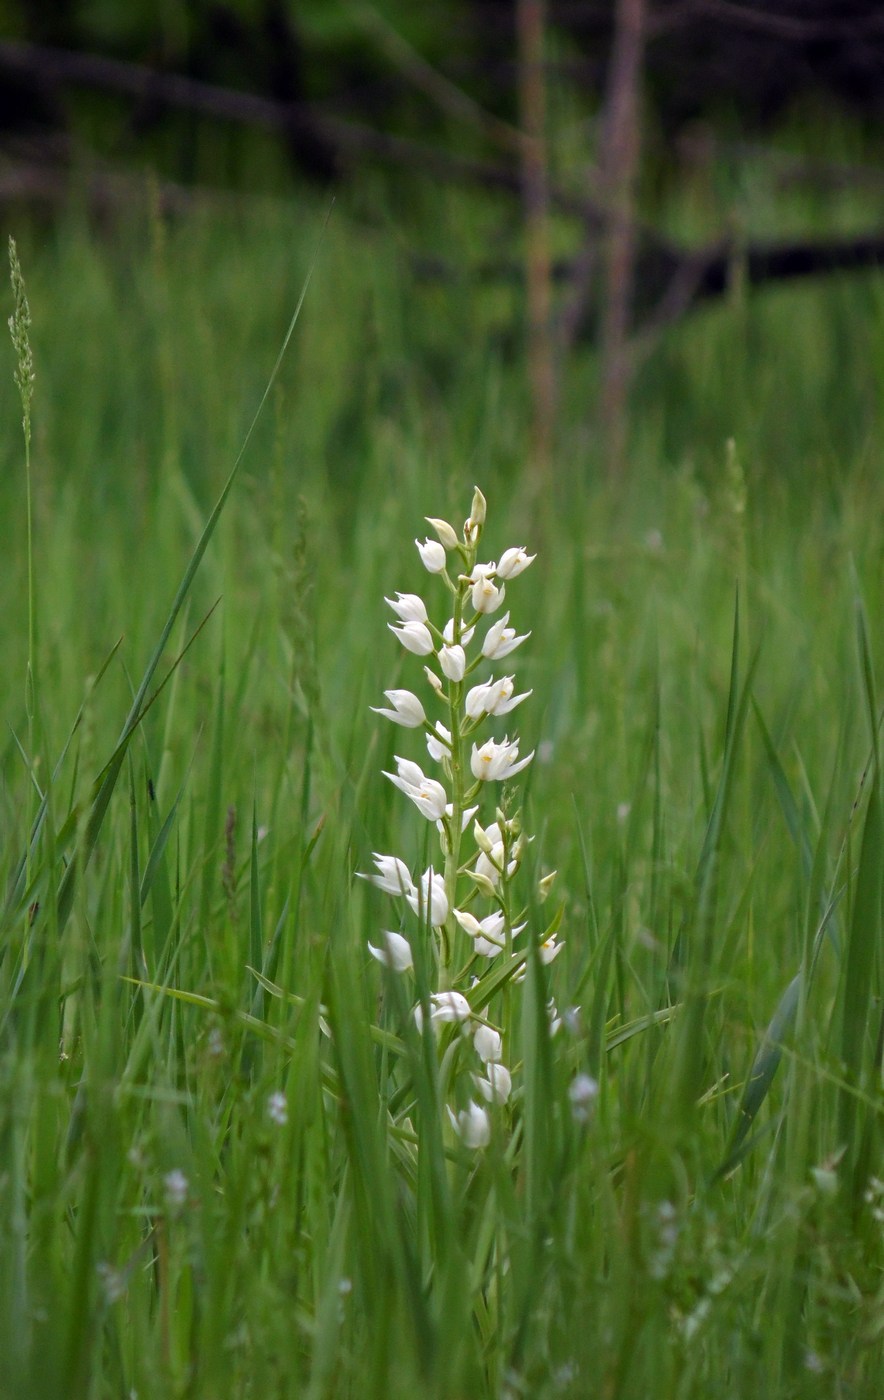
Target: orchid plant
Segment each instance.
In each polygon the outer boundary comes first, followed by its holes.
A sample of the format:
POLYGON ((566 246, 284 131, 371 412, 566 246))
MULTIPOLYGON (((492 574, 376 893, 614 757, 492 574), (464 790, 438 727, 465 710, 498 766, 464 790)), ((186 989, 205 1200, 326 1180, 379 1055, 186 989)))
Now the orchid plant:
MULTIPOLYGON (((428 1010, 431 1030, 445 1023, 460 1023, 464 1037, 470 1036, 476 1057, 470 1101, 457 1111, 447 1108, 452 1129, 467 1147, 481 1148, 491 1140, 489 1105, 506 1105, 512 1091, 505 1003, 499 1025, 477 1010, 473 989, 483 985, 475 969, 503 957, 514 981, 525 975, 528 924, 514 902, 513 884, 527 844, 519 813, 508 815, 497 801, 493 821, 478 818, 495 786, 510 781, 532 762, 533 752, 521 757, 519 737, 483 737, 488 722, 507 715, 530 697, 530 690, 517 694, 514 675, 481 674, 509 657, 531 634, 518 635, 507 611, 493 621, 504 605, 507 588, 535 559, 521 547, 507 548, 497 562, 478 562, 486 516, 486 500, 477 487, 461 538, 446 520, 426 517, 437 538, 415 542, 423 567, 445 587, 449 616, 440 627, 433 621, 422 597, 403 592, 385 600, 397 619, 388 625, 406 651, 423 659, 429 704, 442 716, 430 718, 420 697, 408 689, 386 690, 387 705, 374 711, 401 728, 422 731, 434 769, 429 775, 414 759, 396 756, 396 772, 384 774, 438 830, 442 869, 432 866, 415 878, 404 858, 374 853, 375 872, 362 876, 412 910, 401 931, 386 930, 377 944, 369 943, 370 954, 397 975, 414 972, 414 937, 428 937, 436 984, 426 1006, 415 1005, 414 1018, 420 1031, 428 1010)), ((555 921, 538 939, 538 956, 550 964, 560 951, 555 921)), ((541 880, 540 899, 547 897, 555 872, 541 880)), ((551 1003, 552 1030, 558 1019, 551 1003)))

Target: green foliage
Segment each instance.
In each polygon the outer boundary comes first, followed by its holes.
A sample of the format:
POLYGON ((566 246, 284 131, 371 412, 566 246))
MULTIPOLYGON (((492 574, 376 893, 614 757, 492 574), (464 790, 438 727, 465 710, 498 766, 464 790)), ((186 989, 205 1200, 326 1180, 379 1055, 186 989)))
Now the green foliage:
MULTIPOLYGON (((874 280, 729 303, 686 324, 652 356, 637 389, 629 493, 600 485, 587 400, 596 365, 585 350, 567 367, 557 473, 537 510, 525 464, 522 365, 499 337, 499 293, 423 286, 366 216, 366 193, 333 214, 288 358, 272 365, 303 282, 323 211, 265 206, 252 217, 202 214, 101 245, 74 217, 50 239, 19 235, 36 369, 31 452, 37 648, 34 724, 28 728, 27 501, 13 363, 0 384, 4 740, 0 742, 0 1353, 9 1397, 508 1396, 876 1396, 882 1367, 881 1008, 881 790, 877 760, 882 496, 874 280), (538 749, 525 804, 535 873, 558 866, 564 952, 549 969, 532 960, 514 1006, 519 1073, 512 1139, 475 1154, 451 1147, 441 1130, 438 1072, 401 989, 366 953, 388 910, 353 873, 399 841, 408 818, 382 778, 391 737, 368 709, 399 676, 382 597, 424 582, 412 542, 428 513, 455 517, 478 479, 502 540, 539 551, 519 590, 519 622, 534 631, 519 674, 536 695, 522 743, 538 749), (278 374, 240 465, 229 475, 272 371, 278 374), (599 1082, 589 1106, 572 1097, 578 1074, 599 1082), (550 1040, 548 997, 567 1015, 550 1040), (819 387, 838 350, 845 374, 819 387)), ((436 224, 462 253, 493 222, 496 207, 438 200, 436 224)))

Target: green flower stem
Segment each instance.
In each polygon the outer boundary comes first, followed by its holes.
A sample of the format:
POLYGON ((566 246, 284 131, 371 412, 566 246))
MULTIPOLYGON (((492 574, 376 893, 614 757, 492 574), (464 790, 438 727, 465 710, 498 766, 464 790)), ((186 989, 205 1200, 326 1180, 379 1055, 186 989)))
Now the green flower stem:
MULTIPOLYGON (((449 724, 451 739, 450 765, 452 789, 452 813, 449 824, 444 876, 449 913, 441 943, 439 975, 439 990, 448 990, 451 985, 451 967, 458 930, 454 913, 457 903, 463 816, 466 805, 466 741, 465 730, 468 723, 464 710, 464 682, 451 681, 448 688, 449 724)), ((452 640, 461 646, 464 627, 463 613, 469 585, 459 580, 454 591, 452 640)), ((464 571, 466 576, 472 573, 479 538, 465 554, 464 571)))

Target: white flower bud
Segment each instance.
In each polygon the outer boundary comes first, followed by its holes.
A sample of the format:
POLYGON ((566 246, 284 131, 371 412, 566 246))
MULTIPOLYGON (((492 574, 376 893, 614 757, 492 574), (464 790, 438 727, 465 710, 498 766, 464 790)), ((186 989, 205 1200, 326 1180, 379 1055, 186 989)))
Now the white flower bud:
POLYGON ((369 943, 368 948, 371 955, 383 965, 397 972, 402 972, 413 969, 413 959, 411 947, 407 939, 400 934, 392 931, 386 931, 382 935, 385 946, 379 948, 369 943))
POLYGON ((435 650, 432 636, 428 628, 423 622, 416 620, 411 620, 397 624, 388 624, 389 629, 395 634, 407 651, 417 655, 429 655, 435 650))
POLYGON ((436 873, 431 867, 422 875, 419 889, 413 888, 411 892, 406 892, 406 898, 413 911, 422 919, 429 917, 430 924, 434 927, 440 927, 445 924, 448 917, 449 908, 445 889, 443 876, 436 873))
POLYGON ((456 1116, 449 1106, 447 1112, 453 1129, 467 1148, 478 1149, 486 1147, 490 1141, 491 1133, 490 1122, 487 1111, 479 1104, 471 1103, 468 1108, 460 1111, 456 1116))
POLYGON ((471 1077, 482 1096, 487 1102, 503 1104, 508 1101, 512 1087, 512 1081, 510 1071, 501 1063, 492 1062, 486 1065, 486 1079, 475 1074, 471 1077))
POLYGON ((426 517, 427 522, 433 527, 446 551, 451 551, 457 549, 459 541, 456 532, 449 523, 441 519, 426 517))
POLYGON ((430 757, 439 762, 448 759, 451 753, 451 736, 449 730, 438 721, 435 726, 434 733, 427 736, 427 747, 430 757))
POLYGON ((419 728, 426 722, 426 715, 422 704, 418 697, 406 690, 388 690, 383 693, 391 701, 392 709, 380 707, 370 707, 374 712, 405 728, 419 728))
MULTIPOLYGON (((455 622, 453 617, 448 619, 443 629, 443 640, 450 645, 454 642, 454 630, 455 622)), ((461 630, 460 643, 463 647, 468 646, 475 632, 475 626, 461 630)))
POLYGON ((414 540, 422 562, 429 573, 440 573, 445 569, 446 561, 445 549, 441 543, 428 539, 422 543, 418 540, 414 540))
POLYGON ((477 485, 475 488, 470 510, 470 518, 473 523, 480 526, 485 523, 487 506, 486 499, 477 485))
POLYGON ((493 896, 495 893, 495 883, 486 875, 477 871, 471 873, 470 877, 474 883, 478 891, 485 896, 493 896))
POLYGON ((440 668, 448 679, 454 682, 462 681, 465 673, 466 665, 466 656, 462 646, 444 644, 438 654, 440 668))
POLYGON ((368 880, 386 893, 395 895, 412 893, 415 889, 409 870, 404 861, 397 857, 374 853, 373 858, 377 867, 377 873, 369 875, 359 873, 359 878, 368 880))
POLYGON ((426 623, 428 619, 426 607, 419 595, 411 594, 396 593, 396 599, 385 598, 385 602, 389 605, 399 619, 404 622, 415 621, 426 623))
POLYGON ((425 674, 430 685, 437 695, 442 695, 444 689, 440 679, 428 666, 424 667, 425 674))
POLYGON ((492 1027, 484 1024, 480 1024, 476 1026, 473 1039, 476 1052, 484 1063, 499 1062, 502 1057, 502 1038, 498 1031, 492 1027))
POLYGON ((548 896, 557 877, 557 871, 552 871, 541 879, 538 886, 538 894, 541 902, 545 901, 548 896))
POLYGON ((479 849, 487 856, 490 856, 494 846, 494 841, 492 836, 476 821, 473 827, 473 836, 479 849))

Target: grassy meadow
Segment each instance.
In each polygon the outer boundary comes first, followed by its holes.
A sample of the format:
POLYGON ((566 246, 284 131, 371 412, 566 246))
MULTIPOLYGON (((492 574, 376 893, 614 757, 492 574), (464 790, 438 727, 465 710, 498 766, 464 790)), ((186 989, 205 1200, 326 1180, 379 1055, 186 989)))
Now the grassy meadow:
MULTIPOLYGON (((627 480, 605 483, 595 423, 596 361, 585 347, 565 366, 554 475, 538 494, 527 464, 528 403, 517 335, 518 289, 471 282, 465 254, 505 224, 494 199, 415 195, 408 242, 377 189, 339 202, 323 235, 320 203, 205 208, 170 222, 142 210, 109 231, 78 215, 13 227, 28 291, 35 372, 29 502, 12 347, 0 380, 0 695, 0 1392, 4 1400, 488 1397, 877 1397, 884 1374, 884 1165, 882 1161, 882 800, 878 750, 882 655, 884 284, 874 273, 729 298, 682 321, 643 361, 634 390, 627 480), (371 713, 388 687, 421 690, 423 662, 390 636, 385 595, 439 597, 413 546, 431 515, 461 527, 477 482, 489 502, 482 557, 523 545, 538 558, 506 591, 516 630, 530 633, 512 667, 531 697, 510 724, 536 759, 512 784, 529 834, 519 878, 531 930, 562 909, 555 962, 528 955, 526 979, 468 991, 506 1036, 514 1093, 492 1112, 489 1145, 470 1149, 449 1129, 439 1077, 460 1053, 458 1024, 419 1037, 411 1009, 427 988, 429 935, 415 974, 392 975, 367 952, 391 919, 389 897, 355 876, 389 851, 423 871, 436 835, 382 776, 398 754, 420 761, 423 741, 371 713), (228 483, 315 256, 302 312, 233 480, 228 483), (424 280, 413 262, 436 241, 463 271, 449 283, 424 280), (541 912, 535 885, 552 868, 559 877, 541 912), (564 1023, 550 1036, 550 997, 564 1023)), ((500 794, 483 794, 480 819, 490 823, 500 794)))

